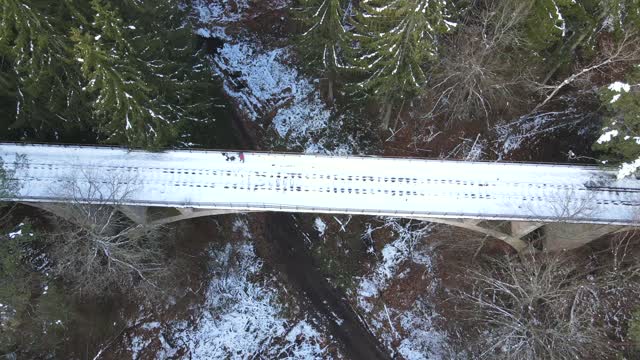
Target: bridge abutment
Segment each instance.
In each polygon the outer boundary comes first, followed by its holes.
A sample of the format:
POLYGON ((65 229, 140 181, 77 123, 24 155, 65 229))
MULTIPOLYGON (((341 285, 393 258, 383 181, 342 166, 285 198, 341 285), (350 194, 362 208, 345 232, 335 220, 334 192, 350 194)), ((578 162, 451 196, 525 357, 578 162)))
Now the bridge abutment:
POLYGON ((587 224, 557 223, 545 224, 544 243, 544 251, 550 251, 571 250, 582 246, 606 235, 624 230, 624 227, 609 225, 587 224))
POLYGON ((544 224, 540 222, 531 222, 515 221, 511 221, 510 225, 511 229, 511 235, 515 237, 520 239, 524 237, 543 226, 544 224))
POLYGON ((118 209, 126 216, 133 221, 138 224, 147 224, 148 220, 147 211, 149 207, 143 206, 134 206, 127 205, 123 206, 119 206, 118 209))

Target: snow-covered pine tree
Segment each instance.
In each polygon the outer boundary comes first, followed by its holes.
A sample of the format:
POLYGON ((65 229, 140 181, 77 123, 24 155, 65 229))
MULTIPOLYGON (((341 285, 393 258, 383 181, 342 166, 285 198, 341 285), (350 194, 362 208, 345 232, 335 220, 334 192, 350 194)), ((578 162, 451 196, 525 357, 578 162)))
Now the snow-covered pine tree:
POLYGON ((599 0, 604 4, 600 5, 606 8, 609 17, 608 22, 615 30, 632 29, 640 29, 640 0, 599 0))
POLYGON ((126 25, 119 11, 101 0, 92 0, 93 20, 90 28, 84 30, 76 29, 72 30, 72 37, 76 59, 81 64, 82 72, 86 80, 86 85, 83 89, 91 95, 94 118, 98 121, 99 132, 105 136, 107 142, 118 143, 125 143, 132 146, 158 146, 173 136, 171 122, 154 110, 157 96, 146 80, 142 69, 146 64, 142 63, 135 48, 128 41, 135 36, 136 26, 126 25))
POLYGON ((177 132, 185 132, 189 122, 209 122, 216 106, 217 89, 214 82, 213 66, 202 50, 195 47, 196 43, 192 28, 187 20, 190 10, 182 0, 148 0, 139 4, 139 15, 129 20, 136 25, 138 32, 131 42, 137 50, 137 56, 143 64, 142 70, 149 85, 156 92, 155 111, 169 121, 177 132))
POLYGON ((188 23, 187 7, 179 0, 89 0, 0 0, 0 109, 3 114, 0 137, 9 139, 66 140, 78 141, 81 137, 92 142, 97 140, 132 146, 157 147, 174 142, 183 124, 189 121, 204 121, 209 119, 214 100, 211 71, 203 58, 196 55, 194 38, 188 23))
POLYGON ((202 59, 195 56, 191 29, 186 22, 186 16, 178 1, 160 1, 152 0, 141 2, 123 1, 118 8, 102 0, 92 0, 93 22, 83 30, 75 29, 72 35, 76 57, 81 64, 86 83, 85 90, 92 95, 93 111, 106 142, 153 148, 165 145, 176 138, 182 125, 188 121, 207 121, 214 99, 211 90, 211 72, 202 59))
POLYGON ((601 96, 608 109, 601 135, 594 145, 594 149, 601 152, 603 160, 610 164, 624 164, 620 174, 626 176, 639 172, 640 166, 640 64, 637 64, 627 76, 624 82, 615 82, 601 90, 601 96))
POLYGON ((381 127, 386 130, 389 126, 390 118, 395 107, 418 93, 425 83, 427 78, 422 67, 437 54, 437 36, 447 31, 448 27, 445 21, 446 2, 442 0, 362 0, 361 11, 356 15, 354 39, 360 43, 360 53, 352 62, 360 68, 368 73, 368 77, 356 86, 377 100, 382 106, 382 116, 381 127))
POLYGON ((343 25, 345 0, 299 0, 300 8, 297 12, 297 16, 305 27, 304 31, 299 37, 297 43, 304 64, 314 69, 320 69, 321 75, 326 78, 328 83, 327 98, 332 102, 334 95, 334 86, 340 71, 346 68, 342 61, 343 53, 349 51, 350 47, 346 45, 347 33, 343 25))
POLYGON ((76 67, 67 60, 70 55, 69 44, 66 34, 69 24, 56 17, 47 15, 58 7, 64 7, 66 1, 58 5, 46 0, 0 0, 0 109, 3 114, 1 135, 6 136, 13 129, 20 129, 21 135, 39 139, 54 138, 54 131, 73 126, 82 111, 84 102, 77 88, 79 73, 76 67))

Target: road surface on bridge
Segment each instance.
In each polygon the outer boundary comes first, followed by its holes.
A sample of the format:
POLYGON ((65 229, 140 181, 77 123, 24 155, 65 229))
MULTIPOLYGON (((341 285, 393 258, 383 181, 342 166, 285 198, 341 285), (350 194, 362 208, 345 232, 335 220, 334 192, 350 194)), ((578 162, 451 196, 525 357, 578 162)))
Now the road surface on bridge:
POLYGON ((69 200, 69 182, 86 187, 86 177, 101 185, 118 180, 129 194, 125 202, 130 205, 251 211, 278 211, 383 215, 387 216, 556 221, 570 220, 575 223, 635 224, 640 214, 640 181, 633 179, 616 179, 615 171, 586 166, 513 163, 472 162, 374 157, 334 156, 244 152, 244 163, 237 152, 201 151, 182 151, 148 152, 105 147, 0 144, 0 153, 8 169, 15 163, 17 154, 26 157, 26 164, 14 172, 22 187, 12 200, 28 202, 64 202, 69 200))

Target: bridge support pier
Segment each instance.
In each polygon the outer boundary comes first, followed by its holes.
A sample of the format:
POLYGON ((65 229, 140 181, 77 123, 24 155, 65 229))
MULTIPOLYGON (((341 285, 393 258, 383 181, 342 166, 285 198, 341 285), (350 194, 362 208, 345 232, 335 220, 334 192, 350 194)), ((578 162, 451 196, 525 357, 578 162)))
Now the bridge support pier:
POLYGON ((463 219, 459 220, 455 219, 431 218, 413 218, 419 220, 426 221, 454 226, 466 229, 493 237, 503 241, 507 243, 519 252, 523 251, 527 248, 528 244, 518 237, 510 235, 498 230, 482 226, 481 225, 482 220, 472 219, 463 219))
POLYGON ((190 219, 199 217, 220 215, 229 214, 242 213, 253 212, 251 211, 235 210, 213 209, 184 208, 176 208, 180 213, 180 215, 171 216, 150 221, 151 224, 166 224, 178 221, 190 219))
POLYGON ((148 220, 147 211, 148 207, 144 206, 136 206, 124 205, 117 208, 126 216, 133 221, 138 224, 147 224, 148 220))
POLYGON ((497 228, 486 227, 487 223, 481 220, 467 219, 460 220, 456 219, 428 218, 419 218, 413 217, 413 219, 449 225, 466 229, 493 237, 503 241, 510 245, 518 252, 522 252, 529 248, 529 244, 521 239, 538 229, 543 229, 543 251, 550 251, 568 250, 576 248, 586 244, 603 236, 616 232, 628 231, 634 229, 633 227, 624 227, 612 225, 584 224, 562 223, 550 223, 518 221, 511 221, 508 227, 504 232, 497 228), (510 228, 510 234, 505 233, 506 230, 508 233, 510 228))
POLYGON ((591 224, 550 223, 545 225, 544 246, 545 251, 554 251, 575 249, 601 237, 622 230, 619 226, 591 224))
POLYGON ((515 237, 520 239, 527 235, 543 226, 545 224, 538 222, 531 222, 513 221, 510 223, 511 229, 511 235, 515 237))

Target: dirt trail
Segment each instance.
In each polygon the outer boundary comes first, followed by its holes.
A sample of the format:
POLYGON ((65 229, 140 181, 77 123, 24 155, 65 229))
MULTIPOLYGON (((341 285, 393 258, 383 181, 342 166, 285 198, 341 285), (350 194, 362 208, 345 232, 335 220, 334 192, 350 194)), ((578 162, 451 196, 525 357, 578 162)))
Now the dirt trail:
POLYGON ((282 213, 267 213, 265 217, 265 237, 268 243, 274 248, 273 254, 277 265, 289 281, 290 285, 297 289, 302 298, 302 303, 311 303, 316 313, 326 320, 326 324, 334 337, 342 343, 344 353, 349 359, 360 360, 391 359, 377 339, 363 324, 356 312, 351 308, 343 294, 332 287, 322 275, 315 263, 301 236, 297 223, 297 215, 282 213))

